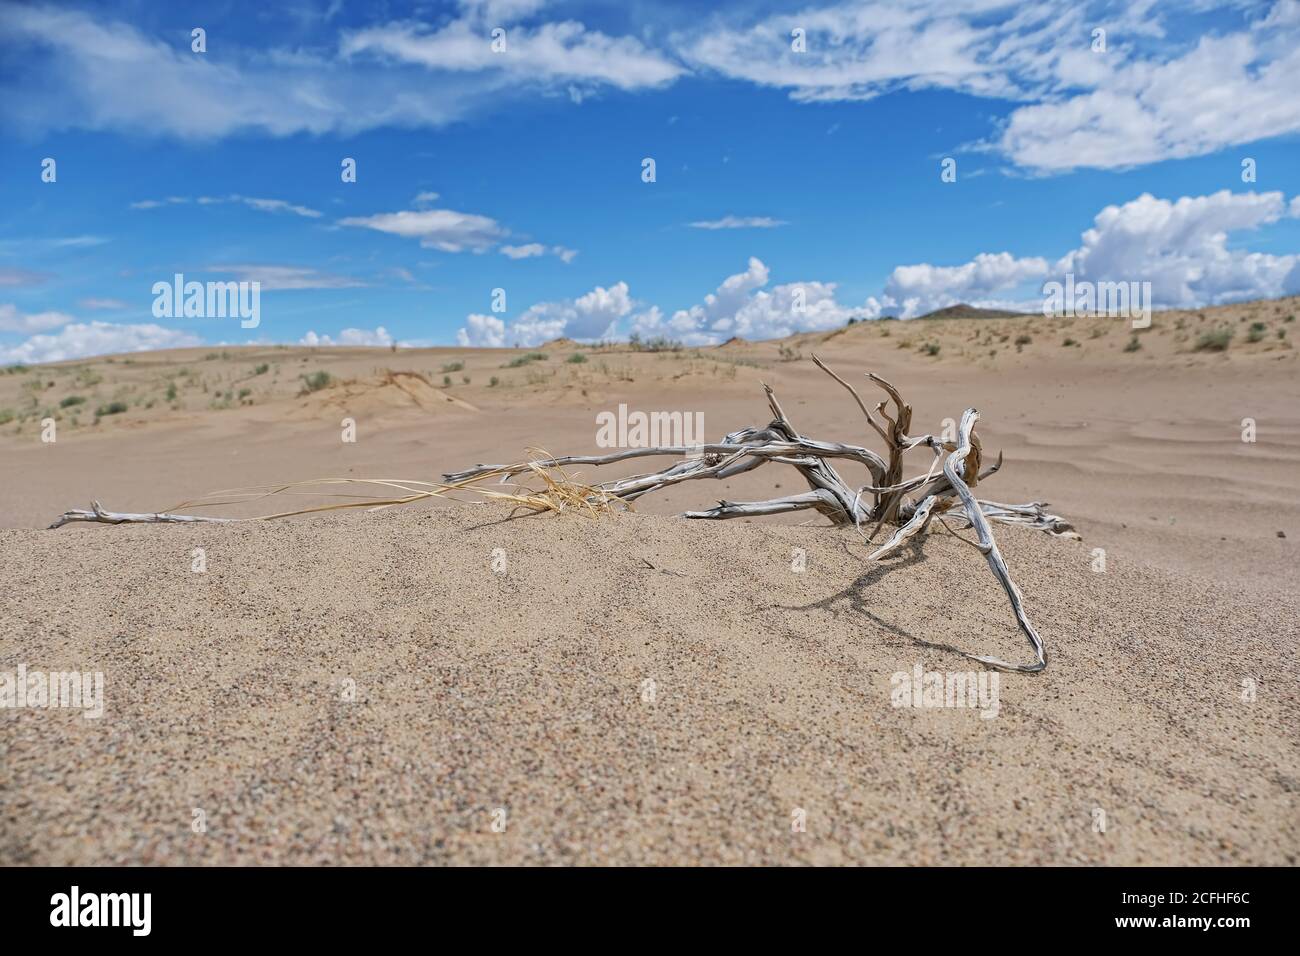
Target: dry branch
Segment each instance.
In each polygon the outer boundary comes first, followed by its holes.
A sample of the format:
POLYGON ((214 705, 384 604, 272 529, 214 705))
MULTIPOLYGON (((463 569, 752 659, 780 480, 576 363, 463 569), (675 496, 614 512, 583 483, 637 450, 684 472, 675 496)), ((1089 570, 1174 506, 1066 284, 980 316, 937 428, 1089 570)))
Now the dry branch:
POLYGON ((535 512, 575 510, 593 515, 630 507, 638 497, 687 481, 704 478, 724 479, 773 463, 792 466, 810 486, 807 492, 756 502, 719 501, 715 508, 684 512, 684 518, 724 519, 816 510, 833 523, 858 528, 875 521, 870 538, 886 523, 897 526, 891 537, 866 558, 874 563, 895 553, 907 542, 926 534, 935 518, 955 534, 950 521, 963 521, 976 532, 974 542, 1009 599, 1016 621, 1035 652, 1035 663, 1023 665, 971 654, 964 655, 992 667, 1025 672, 1039 672, 1047 665, 1043 643, 1027 617, 1022 597, 992 536, 991 521, 1022 525, 1058 536, 1078 537, 1068 521, 1046 511, 1045 503, 1007 504, 977 499, 972 489, 1002 467, 1002 456, 981 472, 982 449, 974 428, 980 416, 975 408, 965 409, 954 440, 909 435, 913 409, 890 382, 871 372, 866 377, 888 396, 875 407, 878 422, 855 388, 813 355, 814 364, 850 393, 870 426, 886 445, 885 457, 863 446, 817 440, 798 433, 769 386, 762 386, 773 418, 766 426, 741 428, 713 444, 630 449, 605 455, 555 457, 543 454, 509 465, 480 465, 443 476, 441 483, 398 479, 327 479, 215 493, 162 512, 140 514, 107 512, 95 501, 91 510, 66 511, 51 528, 74 522, 125 523, 236 522, 352 508, 375 510, 468 492, 535 512), (329 492, 346 500, 248 518, 179 514, 177 509, 230 506, 277 495, 326 494, 316 489, 340 485, 380 488, 383 496, 329 492), (587 485, 564 471, 577 465, 602 466, 657 455, 682 459, 659 471, 587 485), (926 472, 904 480, 904 454, 923 446, 934 455, 926 472), (866 469, 870 482, 856 488, 843 479, 832 462, 850 462, 866 469), (481 485, 493 479, 513 490, 490 490, 481 485), (515 481, 523 475, 534 482, 533 487, 515 481))

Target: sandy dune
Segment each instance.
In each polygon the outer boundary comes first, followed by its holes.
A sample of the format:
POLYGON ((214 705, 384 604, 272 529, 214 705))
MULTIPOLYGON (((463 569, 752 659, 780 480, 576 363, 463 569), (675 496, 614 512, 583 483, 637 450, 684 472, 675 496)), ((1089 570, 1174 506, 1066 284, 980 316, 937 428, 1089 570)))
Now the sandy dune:
POLYGON ((1007 528, 1003 544, 1053 656, 1043 676, 1000 675, 998 714, 891 706, 891 674, 914 669, 966 670, 978 666, 924 644, 942 638, 977 653, 1024 654, 998 590, 969 547, 944 536, 873 571, 862 566, 853 533, 630 516, 599 523, 575 517, 501 523, 495 508, 466 506, 452 511, 337 517, 280 525, 6 533, 1 609, 7 623, 1 659, 103 667, 107 713, 96 722, 64 710, 5 714, 0 857, 23 862, 458 862, 1295 863, 1298 845, 1297 664, 1293 640, 1279 641, 1300 613, 1295 599, 1116 563, 1104 575, 1091 572, 1081 545, 1007 528), (207 550, 209 572, 191 573, 190 549, 207 550), (1257 700, 1241 701, 1242 677, 1258 679, 1257 700), (790 570, 794 547, 807 549, 807 571, 790 570), (206 813, 206 833, 191 832, 193 809, 206 813), (791 833, 795 810, 806 811, 807 832, 791 833), (505 574, 493 573, 493 549, 504 549, 505 574), (504 833, 491 830, 495 810, 506 808, 504 833), (1106 812, 1106 833, 1092 831, 1096 809, 1106 812))
POLYGON ((0 526, 0 668, 103 670, 107 713, 94 721, 70 711, 0 711, 0 862, 1075 862, 1295 864, 1297 852, 1297 538, 1300 534, 1300 404, 1292 300, 1156 315, 1154 328, 1136 334, 1117 320, 957 319, 873 323, 787 340, 666 353, 556 346, 526 351, 230 348, 120 356, 0 373, 0 526), (865 565, 859 538, 801 518, 699 524, 661 516, 723 498, 756 500, 800 490, 796 473, 773 465, 722 483, 693 482, 616 519, 539 518, 504 523, 497 506, 459 505, 233 526, 35 529, 95 497, 116 511, 154 511, 214 489, 325 476, 432 478, 474 463, 517 460, 530 445, 558 453, 597 452, 595 414, 617 408, 702 412, 709 437, 768 420, 759 382, 772 384, 799 430, 819 438, 869 442, 858 410, 807 358, 814 351, 847 375, 873 369, 900 385, 924 431, 977 405, 985 448, 1007 462, 982 490, 997 501, 1047 500, 1082 531, 1081 544, 999 526, 999 540, 1052 656, 1044 675, 1001 674, 999 713, 891 707, 893 673, 981 669, 933 641, 1018 659, 1026 655, 1001 594, 975 551, 945 534, 875 569, 865 565), (1210 332, 1235 330, 1226 352, 1197 347, 1210 332), (39 440, 45 417, 58 418, 57 442, 39 440), (191 572, 193 548, 206 548, 208 572, 191 572), (340 441, 343 418, 355 421, 357 442, 340 441), (795 809, 806 811, 806 833, 790 832, 795 809), (807 570, 791 570, 794 548, 807 550, 807 570), (1094 548, 1106 549, 1106 573, 1093 571, 1094 548), (191 831, 194 809, 205 812, 206 833, 191 831))

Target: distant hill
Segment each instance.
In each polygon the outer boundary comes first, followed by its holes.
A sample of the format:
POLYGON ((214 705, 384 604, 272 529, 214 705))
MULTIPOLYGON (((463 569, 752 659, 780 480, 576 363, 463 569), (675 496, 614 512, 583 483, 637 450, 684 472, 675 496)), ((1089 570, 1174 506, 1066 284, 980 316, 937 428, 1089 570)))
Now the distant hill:
POLYGON ((990 319, 1009 318, 1020 318, 1031 314, 1021 312, 981 308, 962 303, 950 306, 916 317, 920 319, 957 319, 980 318, 990 319))

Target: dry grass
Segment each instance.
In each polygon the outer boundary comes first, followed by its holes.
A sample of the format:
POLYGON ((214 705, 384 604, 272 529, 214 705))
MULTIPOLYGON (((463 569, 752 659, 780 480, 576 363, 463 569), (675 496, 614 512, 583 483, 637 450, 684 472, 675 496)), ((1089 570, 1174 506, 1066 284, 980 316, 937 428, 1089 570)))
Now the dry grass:
MULTIPOLYGON (((198 509, 229 507, 282 496, 348 499, 231 520, 262 521, 315 513, 358 508, 373 512, 435 498, 457 499, 455 492, 466 492, 514 506, 511 513, 520 508, 538 513, 576 511, 595 517, 623 510, 634 510, 630 503, 582 481, 559 466, 548 467, 532 460, 490 471, 459 482, 450 483, 394 478, 325 478, 217 491, 176 505, 162 512, 170 514, 198 509), (389 490, 389 494, 367 494, 325 490, 336 486, 362 486, 389 490), (494 478, 511 491, 496 490, 480 486, 494 478), (528 472, 535 484, 511 480, 510 475, 528 472)), ((529 456, 545 460, 553 457, 543 450, 529 448, 529 456)))

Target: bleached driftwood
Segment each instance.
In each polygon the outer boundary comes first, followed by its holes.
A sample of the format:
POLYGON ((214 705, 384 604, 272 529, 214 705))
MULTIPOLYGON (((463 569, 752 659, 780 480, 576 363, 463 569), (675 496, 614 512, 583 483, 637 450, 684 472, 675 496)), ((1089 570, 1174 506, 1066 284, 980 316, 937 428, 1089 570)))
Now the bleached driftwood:
POLYGON ((112 524, 139 523, 231 523, 241 519, 237 519, 209 516, 181 515, 164 512, 152 513, 119 513, 106 511, 98 501, 92 501, 92 510, 73 509, 60 516, 48 529, 54 529, 73 522, 94 522, 112 524))
POLYGON ((974 429, 980 413, 972 407, 964 411, 954 439, 909 435, 913 410, 891 383, 870 372, 866 377, 889 397, 875 406, 878 422, 855 389, 814 355, 814 363, 850 393, 870 426, 886 444, 886 457, 862 446, 812 439, 798 432, 768 385, 762 386, 774 419, 765 427, 747 427, 727 434, 721 442, 696 446, 662 446, 625 450, 603 455, 535 458, 509 465, 480 465, 444 476, 441 483, 392 479, 328 479, 322 482, 300 482, 261 490, 217 493, 218 499, 190 503, 200 508, 277 494, 307 484, 370 484, 403 492, 396 497, 315 506, 251 519, 201 516, 162 512, 150 514, 112 513, 94 502, 91 510, 66 511, 51 528, 74 522, 125 523, 227 522, 268 519, 325 510, 361 507, 384 508, 468 490, 537 510, 583 507, 594 511, 698 478, 726 479, 773 462, 794 467, 809 485, 809 491, 764 501, 738 502, 720 500, 715 508, 684 512, 684 518, 714 520, 816 510, 838 525, 851 525, 861 533, 865 524, 875 522, 870 538, 886 523, 897 527, 889 539, 868 556, 869 561, 884 560, 909 541, 927 533, 936 519, 955 534, 951 521, 975 531, 977 547, 1006 594, 1018 626, 1034 650, 1035 662, 1017 665, 991 657, 960 653, 993 667, 1024 672, 1039 672, 1047 665, 1043 643, 1027 616, 1022 597, 993 538, 990 521, 1022 525, 1057 536, 1078 537, 1069 521, 1047 511, 1045 503, 1007 504, 977 498, 971 489, 1002 467, 1002 456, 981 471, 981 446, 974 429), (574 465, 604 466, 655 455, 682 458, 664 470, 587 485, 573 481, 561 470, 574 465), (485 491, 476 484, 495 477, 507 484, 526 473, 541 478, 547 487, 538 493, 514 494, 485 491), (904 453, 924 446, 934 455, 926 473, 903 479, 904 453), (872 480, 854 489, 835 471, 835 460, 863 465, 872 480))
POLYGON ((1008 504, 977 499, 970 488, 1001 469, 1002 456, 980 473, 980 445, 973 429, 980 416, 974 407, 964 411, 955 440, 909 435, 913 410, 891 383, 871 372, 866 377, 885 392, 894 409, 892 415, 882 400, 874 409, 884 423, 878 422, 855 389, 814 355, 812 361, 850 393, 871 427, 887 445, 887 458, 861 446, 819 441, 798 433, 768 385, 763 386, 774 420, 764 428, 751 427, 727 434, 721 443, 698 446, 663 446, 622 451, 600 456, 571 456, 536 459, 511 465, 481 465, 442 477, 451 485, 499 474, 503 482, 534 468, 561 468, 576 465, 604 466, 638 458, 669 455, 686 457, 662 471, 607 481, 595 486, 603 493, 627 501, 681 482, 701 478, 727 478, 772 462, 791 465, 808 481, 810 491, 765 501, 741 502, 722 500, 712 509, 684 512, 685 518, 710 519, 763 516, 814 508, 835 523, 862 527, 865 522, 875 521, 871 536, 885 523, 898 525, 890 539, 867 558, 875 562, 897 552, 907 541, 926 533, 937 516, 975 529, 978 547, 1007 595, 1017 623, 1034 651, 1035 662, 1024 666, 985 656, 965 655, 993 667, 1035 673, 1047 666, 1043 643, 1026 614, 1022 599, 992 536, 990 521, 1027 526, 1057 536, 1078 538, 1070 522, 1047 511, 1044 503, 1008 504), (903 479, 904 453, 925 446, 936 456, 925 474, 903 479), (838 458, 866 466, 872 482, 856 489, 843 480, 831 463, 838 458))

